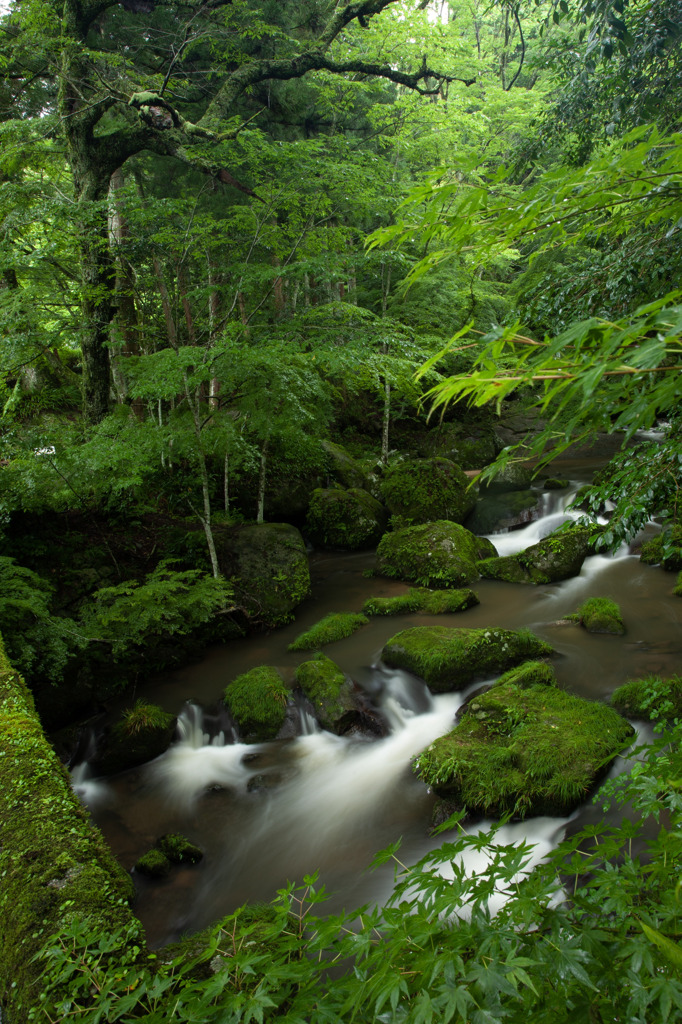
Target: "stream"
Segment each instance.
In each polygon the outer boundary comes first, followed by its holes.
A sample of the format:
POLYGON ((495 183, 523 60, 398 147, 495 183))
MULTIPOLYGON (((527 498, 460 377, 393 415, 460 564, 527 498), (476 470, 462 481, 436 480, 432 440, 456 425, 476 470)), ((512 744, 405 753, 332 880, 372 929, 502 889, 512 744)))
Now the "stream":
MULTIPOLYGON (((402 836, 401 860, 410 864, 440 842, 427 836, 433 798, 410 771, 410 760, 450 726, 469 692, 432 696, 422 682, 404 672, 388 669, 379 662, 382 645, 400 630, 415 625, 530 628, 558 651, 553 663, 561 686, 584 697, 605 701, 623 681, 650 673, 668 675, 680 672, 682 600, 671 595, 676 575, 643 564, 625 547, 613 557, 595 556, 587 559, 579 576, 559 584, 535 587, 481 579, 474 586, 481 604, 459 615, 377 617, 353 636, 324 649, 368 694, 391 727, 386 738, 338 737, 323 731, 301 710, 300 735, 290 740, 253 745, 239 743, 217 703, 228 682, 257 664, 275 664, 289 680, 296 666, 311 655, 287 653, 287 644, 329 611, 358 611, 369 596, 393 596, 406 592, 405 583, 362 575, 374 565, 374 553, 312 555, 313 594, 297 611, 295 624, 208 650, 201 661, 152 680, 144 686, 144 698, 180 716, 179 738, 164 755, 147 765, 106 780, 88 779, 86 765, 74 768, 73 783, 121 863, 129 869, 162 833, 180 831, 206 852, 196 867, 175 867, 165 880, 152 881, 132 872, 138 893, 135 911, 144 924, 150 945, 157 947, 210 924, 245 902, 270 901, 277 889, 317 871, 331 896, 322 909, 332 912, 386 899, 394 874, 389 866, 369 874, 365 869, 377 852, 402 836), (589 596, 611 597, 619 603, 628 631, 625 637, 591 635, 578 626, 560 622, 589 596)), ((572 481, 568 491, 545 493, 542 518, 521 529, 491 537, 501 554, 510 554, 532 544, 564 521, 563 507, 580 485, 590 480, 597 462, 560 462, 559 471, 572 481)), ((533 841, 536 862, 564 837, 568 819, 533 818, 504 826, 502 841, 533 841)), ((589 803, 572 816, 572 827, 602 814, 589 803)), ((485 870, 483 861, 469 864, 470 870, 485 870)), ((480 822, 470 828, 487 828, 490 823, 480 822)))

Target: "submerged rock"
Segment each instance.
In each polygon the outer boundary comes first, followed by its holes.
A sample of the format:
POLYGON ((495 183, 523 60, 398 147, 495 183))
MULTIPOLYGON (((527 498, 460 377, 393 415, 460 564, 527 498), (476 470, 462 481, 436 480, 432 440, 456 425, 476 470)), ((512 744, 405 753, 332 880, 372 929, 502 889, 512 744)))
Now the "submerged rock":
POLYGON ((94 775, 110 775, 131 769, 154 759, 167 750, 173 738, 177 722, 176 717, 164 711, 159 706, 138 701, 136 705, 128 711, 99 738, 95 756, 90 763, 94 775))
POLYGON ((260 742, 276 738, 285 720, 287 703, 290 694, 276 668, 268 666, 259 666, 239 676, 225 688, 223 699, 238 726, 242 739, 247 742, 260 742))
POLYGON ((477 492, 459 466, 446 458, 412 460, 389 468, 381 485, 383 499, 392 516, 394 526, 401 527, 432 522, 441 519, 461 524, 476 504, 477 492))
POLYGON ((477 567, 481 575, 488 578, 520 583, 545 584, 556 582, 578 575, 585 559, 590 552, 589 528, 581 526, 572 526, 568 529, 556 531, 518 554, 510 556, 486 559, 478 562, 477 567))
POLYGON ((431 590, 424 588, 411 588, 408 593, 391 598, 376 597, 368 599, 363 606, 363 612, 368 615, 393 615, 414 613, 418 612, 429 615, 454 613, 465 610, 480 603, 478 596, 471 589, 431 590))
POLYGON ((179 864, 183 863, 196 864, 203 858, 203 850, 180 833, 167 833, 159 838, 154 846, 159 850, 174 864, 179 864))
POLYGON ((263 523, 240 527, 216 536, 220 567, 227 579, 231 579, 235 587, 235 599, 249 622, 271 628, 292 621, 294 608, 309 594, 310 578, 307 553, 303 539, 297 528, 285 523, 263 523))
POLYGON ((514 631, 495 628, 483 629, 472 629, 437 626, 422 626, 404 630, 388 641, 382 652, 382 660, 390 667, 403 668, 424 679, 433 692, 448 692, 460 690, 477 678, 483 678, 532 658, 548 656, 553 653, 552 647, 527 630, 514 631))
POLYGON ((497 554, 493 544, 485 538, 477 537, 459 524, 446 520, 442 520, 385 534, 377 549, 377 567, 380 574, 427 586, 438 584, 454 587, 466 586, 479 577, 477 561, 497 554))
POLYGON ((153 848, 139 858, 135 865, 135 871, 146 876, 154 878, 161 878, 165 877, 170 873, 171 867, 171 862, 160 849, 153 848))
POLYGON ((626 629, 618 604, 610 599, 597 597, 592 597, 581 606, 576 614, 581 625, 590 633, 603 633, 615 635, 625 635, 626 629))
POLYGON ((314 658, 299 665, 296 671, 295 679, 312 706, 316 719, 323 728, 338 735, 343 735, 361 726, 362 714, 354 693, 355 688, 353 683, 343 672, 336 663, 322 653, 318 653, 314 658))
POLYGON ((611 760, 627 745, 635 732, 627 721, 607 706, 565 693, 544 675, 540 682, 529 682, 533 674, 528 668, 519 680, 506 676, 466 706, 456 727, 433 743, 415 759, 415 771, 448 805, 437 810, 440 818, 463 808, 469 813, 497 817, 508 814, 522 818, 531 815, 566 815, 582 803, 599 778, 603 776, 611 760))
POLYGON ((358 613, 330 613, 314 625, 307 631, 299 635, 288 647, 288 651, 301 651, 314 650, 325 645, 345 638, 351 635, 363 626, 368 624, 369 620, 365 615, 358 613))
POLYGON ((354 488, 349 490, 335 489, 317 489, 313 492, 305 524, 305 530, 312 542, 320 547, 343 550, 355 550, 375 546, 386 528, 387 514, 381 503, 365 490, 354 488))

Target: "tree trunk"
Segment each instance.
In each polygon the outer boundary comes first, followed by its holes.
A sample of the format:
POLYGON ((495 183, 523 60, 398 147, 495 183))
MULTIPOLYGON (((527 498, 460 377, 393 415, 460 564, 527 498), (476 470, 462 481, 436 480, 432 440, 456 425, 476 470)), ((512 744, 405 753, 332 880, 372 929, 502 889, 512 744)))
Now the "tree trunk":
MULTIPOLYGON (((139 354, 138 319, 134 296, 134 281, 118 250, 128 236, 128 227, 127 222, 121 210, 119 195, 124 187, 123 169, 119 168, 111 175, 109 193, 109 231, 112 250, 112 259, 115 269, 114 298, 114 313, 111 332, 111 366, 117 401, 124 402, 128 394, 128 389, 122 357, 139 354)), ((140 420, 143 415, 143 407, 140 398, 132 402, 132 409, 140 420)))
POLYGON ((391 396, 391 388, 390 381, 385 376, 384 383, 384 403, 382 427, 382 438, 381 461, 383 465, 387 465, 389 450, 389 434, 390 418, 391 396))
POLYGON ((269 445, 269 441, 267 438, 262 446, 260 465, 257 505, 257 513, 256 520, 258 524, 264 522, 264 512, 267 462, 267 456, 269 445))

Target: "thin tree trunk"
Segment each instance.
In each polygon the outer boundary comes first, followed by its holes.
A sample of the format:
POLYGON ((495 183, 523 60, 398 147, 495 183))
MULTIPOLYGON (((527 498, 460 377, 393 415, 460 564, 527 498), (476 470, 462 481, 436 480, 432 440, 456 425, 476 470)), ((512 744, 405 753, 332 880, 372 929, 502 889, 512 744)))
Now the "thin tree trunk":
POLYGON ((269 445, 269 439, 266 439, 262 447, 260 465, 257 505, 257 513, 256 520, 258 524, 264 522, 264 512, 267 462, 267 456, 269 445))
POLYGON ((230 501, 229 490, 229 452, 226 450, 224 461, 224 510, 226 514, 229 514, 229 505, 230 501))
POLYGON ((196 334, 192 312, 187 293, 188 287, 187 275, 185 267, 182 264, 177 267, 177 274, 178 288, 182 304, 189 343, 191 345, 196 345, 196 334))
POLYGON ((384 379, 384 402, 382 428, 382 436, 381 459, 382 464, 386 465, 388 461, 389 447, 389 433, 390 419, 391 397, 391 387, 390 382, 386 376, 384 379))
MULTIPOLYGON (((134 283, 130 271, 117 251, 127 238, 129 233, 127 222, 121 211, 119 195, 123 190, 125 183, 122 168, 117 168, 110 177, 109 201, 109 233, 113 251, 112 257, 115 268, 114 299, 115 313, 112 321, 110 362, 117 400, 120 404, 128 398, 128 389, 124 368, 124 357, 139 354, 139 328, 137 312, 134 296, 134 283)), ((141 399, 135 399, 131 406, 138 419, 143 418, 143 405, 141 399)))

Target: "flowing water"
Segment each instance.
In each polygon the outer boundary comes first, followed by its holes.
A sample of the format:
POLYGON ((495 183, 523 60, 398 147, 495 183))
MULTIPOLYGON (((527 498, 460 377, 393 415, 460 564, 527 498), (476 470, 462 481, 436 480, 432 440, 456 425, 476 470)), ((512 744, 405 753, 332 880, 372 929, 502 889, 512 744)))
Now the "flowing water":
MULTIPOLYGON (((211 649, 200 662, 154 680, 145 687, 143 696, 180 716, 179 738, 164 755, 147 765, 107 781, 89 778, 86 765, 74 769, 73 782, 123 865, 128 869, 164 832, 181 831, 206 851, 201 864, 190 868, 175 868, 167 880, 151 882, 133 873, 139 896, 136 909, 154 946, 203 927, 246 901, 270 901, 277 889, 317 871, 332 896, 326 908, 333 911, 383 899, 391 889, 392 871, 365 872, 376 851, 403 837, 401 860, 415 860, 437 843, 426 834, 433 798, 410 771, 411 759, 450 727, 467 693, 432 696, 418 679, 380 664, 380 650, 388 638, 407 626, 432 624, 475 627, 530 628, 556 648, 554 663, 561 686, 585 697, 604 700, 626 679, 650 673, 670 674, 682 671, 681 600, 672 596, 673 575, 643 564, 624 547, 616 556, 587 558, 580 576, 560 584, 535 587, 481 580, 475 587, 482 603, 462 614, 433 617, 416 615, 378 618, 351 637, 325 648, 325 652, 362 686, 388 723, 389 734, 382 739, 340 738, 323 731, 300 709, 299 735, 287 741, 253 745, 241 744, 217 703, 228 681, 257 664, 275 664, 287 679, 306 656, 285 650, 294 637, 330 611, 359 611, 367 597, 403 594, 407 586, 392 580, 366 578, 362 571, 374 564, 372 553, 312 556, 313 596, 298 610, 296 622, 280 630, 211 649), (589 596, 617 599, 629 630, 625 637, 590 635, 577 626, 561 621, 589 596)), ((563 521, 568 492, 548 492, 539 519, 519 531, 491 537, 502 555, 531 545, 563 521)), ((534 841, 536 861, 564 836, 566 819, 537 818, 504 826, 504 842, 534 841)), ((560 467, 571 478, 573 491, 592 476, 590 463, 560 467)), ((466 862, 469 870, 485 870, 485 858, 466 862)), ((598 813, 588 805, 576 820, 598 813)))

